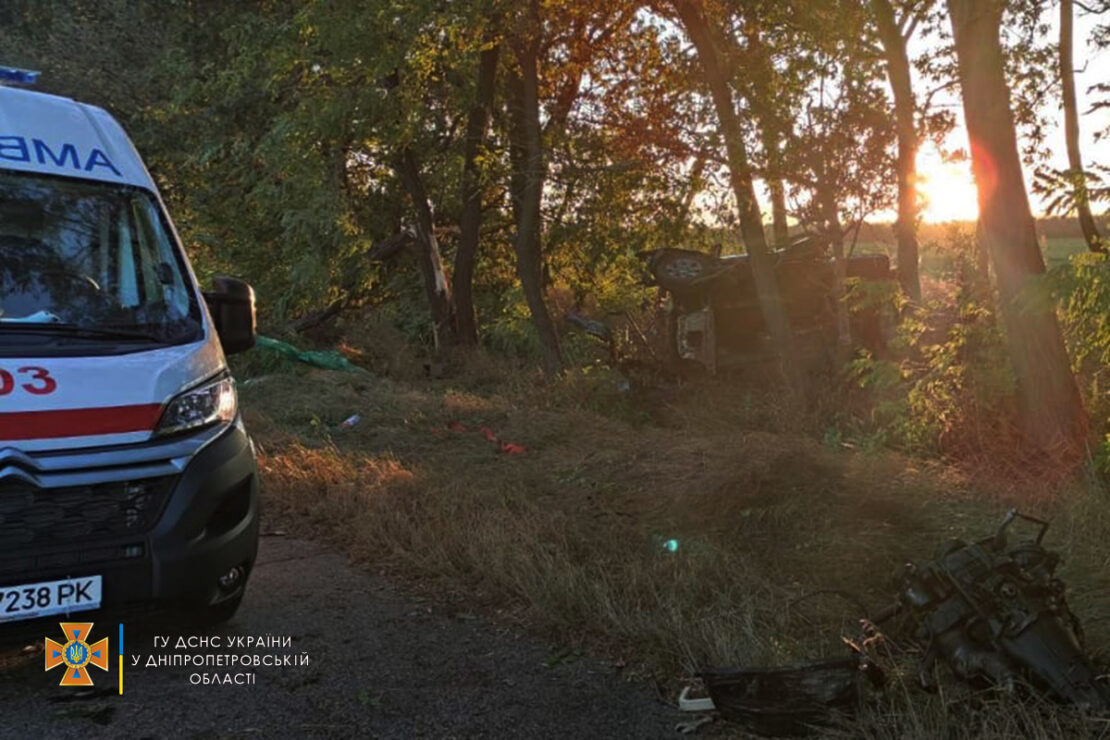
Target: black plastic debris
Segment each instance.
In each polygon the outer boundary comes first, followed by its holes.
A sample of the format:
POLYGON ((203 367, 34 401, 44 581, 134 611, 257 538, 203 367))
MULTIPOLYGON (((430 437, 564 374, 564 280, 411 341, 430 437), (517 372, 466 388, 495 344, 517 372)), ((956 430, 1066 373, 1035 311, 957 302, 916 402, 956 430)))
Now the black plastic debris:
POLYGON ((805 734, 815 726, 827 724, 837 716, 850 717, 859 705, 860 681, 867 668, 859 656, 813 661, 772 668, 742 668, 704 671, 697 674, 705 683, 716 709, 723 718, 739 723, 759 734, 773 736, 805 734))

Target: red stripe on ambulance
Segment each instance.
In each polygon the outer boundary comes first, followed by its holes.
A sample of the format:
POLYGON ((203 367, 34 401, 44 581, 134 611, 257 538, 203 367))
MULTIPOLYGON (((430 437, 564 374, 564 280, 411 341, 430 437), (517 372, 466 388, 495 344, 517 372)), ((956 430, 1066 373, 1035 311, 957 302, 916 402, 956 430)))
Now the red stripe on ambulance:
POLYGON ((143 404, 138 405, 16 412, 0 412, 0 440, 40 439, 103 435, 152 430, 157 423, 161 410, 161 404, 143 404))

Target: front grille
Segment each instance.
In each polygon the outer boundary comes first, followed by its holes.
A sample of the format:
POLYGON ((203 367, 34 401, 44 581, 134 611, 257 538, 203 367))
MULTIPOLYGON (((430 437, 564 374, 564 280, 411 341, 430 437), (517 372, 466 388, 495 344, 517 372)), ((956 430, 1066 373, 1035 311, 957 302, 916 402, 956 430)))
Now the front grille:
POLYGON ((110 538, 145 534, 154 526, 164 507, 177 476, 164 476, 134 481, 121 481, 62 488, 39 488, 27 483, 0 482, 0 552, 56 545, 78 545, 82 547, 110 538))

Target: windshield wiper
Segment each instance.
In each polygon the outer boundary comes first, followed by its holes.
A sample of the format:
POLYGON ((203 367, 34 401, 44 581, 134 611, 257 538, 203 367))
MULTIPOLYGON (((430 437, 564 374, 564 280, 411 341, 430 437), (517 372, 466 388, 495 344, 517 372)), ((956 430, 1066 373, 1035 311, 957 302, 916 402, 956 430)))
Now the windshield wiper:
POLYGON ((165 343, 165 338, 146 332, 122 328, 104 327, 87 327, 72 323, 56 322, 29 322, 0 318, 0 332, 12 330, 20 332, 58 334, 83 338, 95 338, 137 340, 165 343))
POLYGON ((0 317, 0 323, 38 324, 49 323, 57 323, 61 321, 56 315, 46 310, 40 310, 32 314, 21 317, 0 317))

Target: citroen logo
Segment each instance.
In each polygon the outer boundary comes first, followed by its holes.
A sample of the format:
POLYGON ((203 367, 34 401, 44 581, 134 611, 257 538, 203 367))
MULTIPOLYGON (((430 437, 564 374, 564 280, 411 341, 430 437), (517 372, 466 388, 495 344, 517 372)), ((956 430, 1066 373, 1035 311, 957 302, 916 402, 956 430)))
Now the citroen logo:
POLYGON ((39 484, 33 472, 39 469, 35 461, 26 454, 13 448, 8 447, 0 449, 0 482, 5 482, 13 479, 34 485, 39 484))

